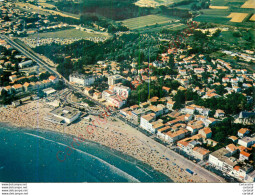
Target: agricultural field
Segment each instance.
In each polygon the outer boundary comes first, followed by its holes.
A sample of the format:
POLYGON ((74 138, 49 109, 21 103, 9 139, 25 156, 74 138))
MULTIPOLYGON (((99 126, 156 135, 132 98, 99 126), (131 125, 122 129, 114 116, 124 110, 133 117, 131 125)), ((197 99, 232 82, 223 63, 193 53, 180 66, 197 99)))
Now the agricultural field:
POLYGON ((176 1, 174 0, 139 0, 134 4, 140 7, 157 7, 163 5, 167 6, 168 5, 172 4, 176 1))
POLYGON ((226 24, 226 22, 229 22, 230 18, 229 18, 222 16, 205 15, 201 15, 197 17, 193 20, 200 22, 208 22, 220 24, 226 24))
POLYGON ((155 25, 169 24, 172 23, 173 19, 174 21, 175 19, 165 16, 157 15, 146 15, 148 16, 143 16, 129 19, 121 21, 123 24, 123 25, 127 26, 130 30, 133 30, 147 27, 155 25))
POLYGON ((252 21, 255 21, 255 14, 253 14, 251 18, 248 20, 252 21))
POLYGON ((99 37, 101 38, 108 37, 108 36, 104 34, 92 33, 87 32, 74 29, 69 29, 67 30, 63 30, 51 32, 40 33, 27 36, 29 37, 27 38, 67 38, 65 39, 72 38, 78 38, 99 37))
POLYGON ((253 17, 254 12, 253 5, 255 9, 255 0, 211 0, 211 4, 209 8, 210 9, 205 9, 201 10, 202 15, 200 15, 194 19, 197 21, 204 22, 208 22, 220 24, 230 25, 238 27, 242 27, 253 28, 255 24, 253 22, 255 18, 255 16, 253 17))
POLYGON ((229 6, 209 6, 210 9, 219 9, 222 10, 220 9, 226 10, 224 9, 229 9, 229 6))
POLYGON ((254 9, 255 7, 255 0, 249 0, 245 2, 241 7, 242 8, 250 8, 254 9))
POLYGON ((248 15, 248 13, 232 13, 227 17, 232 19, 229 21, 234 22, 243 22, 244 20, 248 15))
POLYGON ((139 29, 139 32, 142 33, 159 32, 162 29, 166 29, 175 31, 176 30, 181 30, 187 27, 187 25, 180 23, 173 23, 169 25, 165 25, 159 26, 161 25, 152 28, 152 27, 145 28, 139 29))
POLYGON ((212 0, 211 2, 211 6, 227 6, 232 4, 236 4, 236 3, 241 5, 247 0, 212 0))

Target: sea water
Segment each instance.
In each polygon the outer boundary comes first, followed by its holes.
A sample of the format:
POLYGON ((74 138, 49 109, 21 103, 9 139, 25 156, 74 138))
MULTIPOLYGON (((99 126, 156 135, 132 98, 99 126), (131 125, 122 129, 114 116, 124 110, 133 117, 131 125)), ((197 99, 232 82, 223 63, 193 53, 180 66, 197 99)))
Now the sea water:
POLYGON ((59 151, 65 151, 68 146, 70 147, 73 140, 72 136, 51 131, 41 130, 34 130, 22 128, 11 127, 4 124, 0 124, 0 182, 172 182, 168 177, 154 170, 149 166, 129 156, 94 142, 88 141, 82 142, 84 143, 76 142, 80 145, 73 144, 74 148, 69 156, 65 154, 66 158, 62 163, 56 158, 59 151))

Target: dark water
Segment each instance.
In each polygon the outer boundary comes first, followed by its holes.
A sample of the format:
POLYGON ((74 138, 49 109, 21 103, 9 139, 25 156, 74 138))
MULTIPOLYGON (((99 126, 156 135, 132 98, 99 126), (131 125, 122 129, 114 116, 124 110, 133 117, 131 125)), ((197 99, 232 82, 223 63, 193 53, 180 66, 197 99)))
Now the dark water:
POLYGON ((0 124, 0 182, 172 182, 169 178, 162 174, 153 170, 149 165, 145 165, 131 157, 92 142, 86 141, 82 143, 78 146, 74 144, 74 150, 66 150, 68 146, 71 146, 72 141, 72 137, 67 135, 48 131, 40 130, 19 129, 0 124), (57 158, 57 153, 61 151, 58 156, 59 160, 57 158), (60 160, 65 160, 62 162, 58 161, 60 160), (69 157, 67 154, 69 151, 69 157))

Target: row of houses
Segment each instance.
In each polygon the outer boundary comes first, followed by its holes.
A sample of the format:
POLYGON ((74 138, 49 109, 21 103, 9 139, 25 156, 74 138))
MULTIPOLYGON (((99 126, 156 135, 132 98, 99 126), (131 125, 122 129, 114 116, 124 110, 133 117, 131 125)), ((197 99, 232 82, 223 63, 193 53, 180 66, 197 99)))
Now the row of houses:
POLYGON ((52 76, 51 75, 48 79, 48 80, 39 81, 35 82, 29 82, 31 83, 26 82, 22 85, 23 84, 14 84, 13 86, 9 86, 3 87, 2 88, 0 91, 0 94, 4 92, 2 91, 6 91, 9 95, 17 93, 31 91, 46 88, 56 83, 59 80, 56 77, 52 76))

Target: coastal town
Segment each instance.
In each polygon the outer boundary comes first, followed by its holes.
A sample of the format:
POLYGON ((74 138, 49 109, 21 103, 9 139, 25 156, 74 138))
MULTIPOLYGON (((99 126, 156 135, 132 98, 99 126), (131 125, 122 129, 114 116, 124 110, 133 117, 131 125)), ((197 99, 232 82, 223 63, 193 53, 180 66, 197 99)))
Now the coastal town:
MULTIPOLYGON (((181 31, 187 38, 171 40, 162 36, 155 38, 174 43, 166 46, 153 60, 140 56, 135 60, 115 60, 103 59, 82 67, 72 69, 83 58, 74 56, 68 53, 57 53, 51 58, 40 51, 37 47, 68 46, 80 41, 89 41, 93 44, 104 44, 110 37, 110 31, 97 27, 89 29, 81 25, 72 25, 57 21, 57 16, 34 13, 11 2, 1 1, 0 38, 0 122, 9 123, 16 126, 50 130, 72 135, 96 142, 129 155, 149 165, 154 169, 164 174, 176 182, 216 183, 221 182, 255 182, 255 80, 255 48, 250 48, 230 46, 213 53, 195 52, 194 46, 187 40, 193 37, 209 40, 223 32, 230 32, 232 27, 220 26, 210 28, 204 27, 198 22, 191 22, 193 27, 181 31), (61 30, 72 29, 94 33, 92 37, 56 38, 41 38, 31 37, 32 34, 63 31, 61 30), (67 67, 71 67, 72 71, 68 73, 67 67), (58 57, 64 61, 54 60, 58 57)), ((63 162, 70 155, 56 153, 56 160, 63 162)), ((126 30, 124 33, 117 32, 113 37, 129 36, 131 32, 126 30)))

